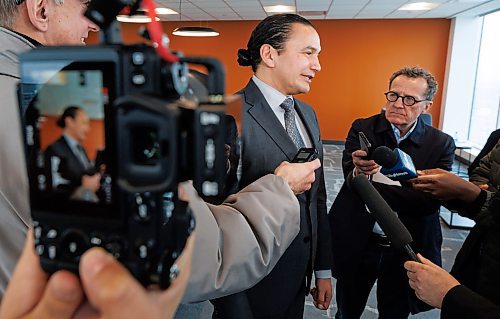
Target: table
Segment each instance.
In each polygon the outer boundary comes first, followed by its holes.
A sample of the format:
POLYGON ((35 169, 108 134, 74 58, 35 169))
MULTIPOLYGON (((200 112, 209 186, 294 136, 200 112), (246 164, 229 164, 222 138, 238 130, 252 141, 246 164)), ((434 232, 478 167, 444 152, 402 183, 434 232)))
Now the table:
POLYGON ((465 150, 469 150, 469 152, 467 152, 467 156, 468 164, 472 163, 471 162, 471 157, 472 155, 470 151, 473 147, 471 145, 465 142, 456 142, 456 150, 460 151, 458 157, 455 153, 455 158, 458 162, 456 174, 459 176, 468 178, 468 173, 462 173, 461 170, 461 164, 464 157, 463 155, 463 151, 465 150))

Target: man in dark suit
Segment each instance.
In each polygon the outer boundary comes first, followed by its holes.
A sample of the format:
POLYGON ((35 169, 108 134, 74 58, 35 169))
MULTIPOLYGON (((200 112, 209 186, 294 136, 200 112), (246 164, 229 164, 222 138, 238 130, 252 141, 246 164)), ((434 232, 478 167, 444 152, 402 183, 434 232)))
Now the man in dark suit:
POLYGON ((93 167, 82 144, 86 139, 90 128, 88 115, 83 109, 75 106, 70 106, 65 109, 63 113, 57 121, 57 125, 63 129, 63 133, 61 137, 53 143, 47 147, 45 151, 46 167, 51 170, 49 176, 52 187, 66 196, 89 201, 98 201, 95 192, 99 189, 100 183, 100 174, 93 172, 93 167))
MULTIPOLYGON (((332 238, 334 267, 333 274, 338 280, 336 289, 338 310, 336 318, 348 319, 359 318, 363 312, 371 289, 377 279, 377 304, 380 318, 407 318, 410 312, 417 313, 428 308, 416 298, 407 282, 403 264, 406 258, 404 254, 391 248, 386 237, 374 219, 366 210, 361 198, 347 187, 344 183, 333 205, 329 216, 332 238)), ((436 167, 451 170, 455 147, 452 137, 424 123, 418 116, 429 109, 437 89, 437 84, 433 76, 425 70, 415 67, 396 71, 391 77, 389 83, 389 91, 385 93, 387 101, 385 112, 368 118, 355 120, 347 136, 343 158, 343 170, 346 177, 351 174, 378 175, 379 166, 372 160, 365 158, 367 153, 361 150, 358 133, 363 131, 374 148, 384 145, 392 149, 397 147, 411 156, 417 170, 436 167)), ((441 249, 442 237, 439 221, 439 201, 429 194, 416 191, 410 187, 390 185, 374 182, 374 185, 409 230, 414 240, 414 249, 441 265, 441 249)))
MULTIPOLYGON (((242 166, 240 182, 240 188, 273 171, 282 161, 292 161, 300 147, 315 147, 321 162, 323 158, 319 127, 315 113, 311 107, 293 97, 293 95, 308 92, 313 78, 320 69, 318 55, 321 49, 319 35, 309 21, 297 15, 291 14, 281 14, 267 17, 255 28, 247 45, 247 49, 240 49, 238 53, 238 63, 243 66, 252 66, 254 75, 242 92, 243 106, 242 166)), ((316 172, 316 180, 309 191, 298 196, 301 209, 300 232, 272 271, 256 285, 242 293, 215 301, 216 309, 215 317, 228 318, 234 316, 240 318, 244 317, 243 308, 249 309, 248 317, 259 318, 303 318, 305 296, 309 291, 312 272, 316 271, 315 288, 311 290, 317 309, 327 309, 331 298, 331 250, 329 233, 326 221, 326 195, 323 170, 319 168, 316 172)))
POLYGON ((481 160, 484 157, 492 150, 500 139, 500 129, 497 129, 490 134, 484 146, 471 164, 469 165, 468 170, 468 176, 472 175, 473 170, 478 167, 481 160))

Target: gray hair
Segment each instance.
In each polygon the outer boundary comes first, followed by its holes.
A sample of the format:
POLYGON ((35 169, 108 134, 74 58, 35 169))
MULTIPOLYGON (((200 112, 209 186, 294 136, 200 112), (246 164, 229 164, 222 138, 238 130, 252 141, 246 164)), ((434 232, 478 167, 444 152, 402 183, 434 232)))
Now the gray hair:
POLYGON ((389 84, 389 88, 391 87, 393 80, 397 77, 401 75, 411 78, 421 78, 425 79, 427 83, 427 87, 424 96, 426 100, 431 101, 435 95, 438 89, 438 84, 434 77, 431 73, 424 69, 419 67, 405 67, 393 73, 390 78, 389 84))
MULTIPOLYGON (((0 0, 0 27, 11 29, 13 26, 19 12, 19 6, 23 4, 18 5, 16 0, 0 0)), ((64 0, 53 0, 56 5, 60 5, 63 4, 64 0)))

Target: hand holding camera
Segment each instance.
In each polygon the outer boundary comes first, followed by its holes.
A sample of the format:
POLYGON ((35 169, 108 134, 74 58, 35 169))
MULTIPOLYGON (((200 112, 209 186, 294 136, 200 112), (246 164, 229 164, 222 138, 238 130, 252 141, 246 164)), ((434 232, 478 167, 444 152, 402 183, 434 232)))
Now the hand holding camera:
MULTIPOLYGON (((30 185, 30 202, 34 228, 35 250, 46 273, 54 273, 62 269, 78 273, 80 260, 85 252, 94 247, 104 248, 123 264, 144 285, 156 284, 163 288, 167 288, 175 275, 174 260, 178 257, 194 227, 194 219, 186 203, 177 199, 177 187, 180 182, 193 179, 193 185, 202 197, 215 197, 221 195, 226 175, 224 148, 225 125, 224 70, 219 61, 206 57, 183 57, 181 53, 174 55, 158 41, 160 29, 153 29, 152 39, 158 46, 109 44, 83 47, 41 47, 20 55, 20 112, 24 129, 27 168, 30 185), (55 120, 69 104, 76 104, 88 117, 71 121, 71 129, 81 127, 82 135, 92 132, 93 136, 80 143, 56 130, 55 120), (186 95, 190 82, 187 63, 203 65, 208 72, 206 84, 201 84, 207 91, 200 97, 186 95), (83 173, 89 164, 86 154, 93 154, 100 150, 98 165, 105 168, 102 176, 88 176, 83 173), (63 142, 57 144, 59 152, 53 152, 55 131, 63 142), (93 98, 83 102, 81 96, 93 98)), ((96 1, 90 3, 85 15, 105 32, 117 14, 127 3, 137 10, 141 1, 96 1)), ((152 5, 152 1, 145 0, 145 5, 152 5)))
POLYGON ((20 259, 3 300, 0 310, 0 319, 13 319, 29 317, 42 319, 61 318, 94 318, 98 317, 131 319, 140 317, 155 318, 160 315, 164 318, 173 318, 187 283, 191 265, 191 259, 194 242, 194 233, 188 240, 185 249, 176 261, 176 265, 180 270, 179 274, 168 289, 162 292, 154 291, 149 291, 137 283, 127 269, 108 253, 100 248, 93 248, 87 251, 82 257, 80 265, 80 278, 70 272, 63 270, 58 271, 49 277, 41 268, 36 254, 34 250, 33 233, 31 229, 28 234, 23 253, 20 259))

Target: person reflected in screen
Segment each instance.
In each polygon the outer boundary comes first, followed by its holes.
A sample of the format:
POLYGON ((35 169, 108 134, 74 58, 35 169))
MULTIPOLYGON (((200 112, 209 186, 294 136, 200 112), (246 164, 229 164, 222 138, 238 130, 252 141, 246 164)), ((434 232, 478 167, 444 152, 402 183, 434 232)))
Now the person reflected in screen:
POLYGON ((88 156, 83 144, 87 138, 90 130, 90 120, 85 110, 76 106, 69 106, 64 111, 57 121, 57 125, 63 130, 60 138, 46 148, 45 152, 46 166, 50 171, 48 174, 53 188, 59 191, 73 199, 95 202, 99 201, 96 193, 100 187, 100 183, 101 175, 95 171, 94 167, 88 156))

